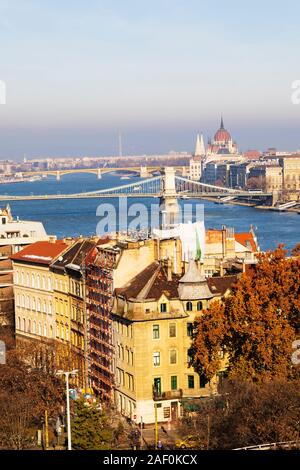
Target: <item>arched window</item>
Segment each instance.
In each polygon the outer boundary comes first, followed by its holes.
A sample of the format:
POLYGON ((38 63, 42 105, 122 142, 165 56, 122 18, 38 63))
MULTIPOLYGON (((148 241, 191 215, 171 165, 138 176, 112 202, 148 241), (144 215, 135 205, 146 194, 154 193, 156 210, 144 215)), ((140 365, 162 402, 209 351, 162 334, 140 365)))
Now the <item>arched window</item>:
POLYGON ((29 288, 30 284, 30 277, 29 273, 27 273, 26 278, 26 284, 29 288))
POLYGON ((43 303, 43 312, 46 313, 47 313, 47 309, 46 302, 45 300, 43 303))
POLYGON ((197 304, 197 311, 201 311, 203 308, 203 303, 200 301, 198 301, 197 304))
POLYGON ((17 295, 16 304, 18 306, 20 306, 20 294, 17 295))
POLYGON ((41 276, 37 275, 37 288, 40 289, 40 277, 41 276))
POLYGON ((23 320, 23 331, 26 331, 26 321, 24 317, 23 320))
POLYGON ((34 319, 33 324, 33 334, 36 334, 36 322, 34 319))
POLYGON ((21 307, 24 307, 25 305, 25 299, 24 295, 21 295, 21 307))
POLYGON ((29 296, 26 296, 26 308, 29 309, 30 307, 30 301, 29 296))
POLYGON ((20 331, 21 327, 21 319, 22 318, 18 317, 18 328, 20 331))
POLYGON ((47 337, 47 327, 45 322, 44 326, 44 330, 43 333, 44 337, 47 337))
POLYGON ((28 323, 28 332, 31 333, 31 321, 29 318, 28 323))
POLYGON ((43 335, 42 334, 42 327, 40 322, 39 321, 38 332, 39 336, 43 335))
POLYGON ((31 280, 31 284, 34 289, 35 287, 35 277, 33 273, 32 272, 31 280))
POLYGON ((34 296, 32 299, 32 310, 36 310, 36 302, 34 296))
POLYGON ((45 291, 46 287, 46 280, 44 275, 42 278, 42 289, 44 289, 45 291))
POLYGON ((16 271, 15 274, 15 283, 18 284, 19 282, 19 271, 16 271))
POLYGON ((53 338, 54 337, 53 332, 53 328, 51 324, 50 327, 50 337, 53 338))
POLYGON ((39 311, 40 313, 41 309, 41 303, 40 299, 37 299, 37 311, 39 311))
POLYGON ((25 273, 21 272, 21 285, 24 285, 24 274, 25 273))
POLYGON ((48 277, 48 290, 51 291, 52 289, 51 279, 52 278, 48 277))
POLYGON ((49 302, 49 307, 48 311, 51 316, 52 313, 52 304, 53 303, 49 302))
POLYGON ((186 310, 188 311, 192 311, 193 309, 192 301, 191 303, 190 301, 186 303, 186 310))

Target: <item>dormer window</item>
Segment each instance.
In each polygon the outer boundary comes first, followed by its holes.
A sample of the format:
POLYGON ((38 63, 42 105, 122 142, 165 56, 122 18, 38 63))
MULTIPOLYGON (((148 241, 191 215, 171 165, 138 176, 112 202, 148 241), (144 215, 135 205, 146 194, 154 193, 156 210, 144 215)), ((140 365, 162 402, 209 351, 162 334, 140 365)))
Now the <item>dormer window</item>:
POLYGON ((162 313, 166 313, 167 311, 167 304, 165 303, 161 303, 160 306, 160 312, 162 313))

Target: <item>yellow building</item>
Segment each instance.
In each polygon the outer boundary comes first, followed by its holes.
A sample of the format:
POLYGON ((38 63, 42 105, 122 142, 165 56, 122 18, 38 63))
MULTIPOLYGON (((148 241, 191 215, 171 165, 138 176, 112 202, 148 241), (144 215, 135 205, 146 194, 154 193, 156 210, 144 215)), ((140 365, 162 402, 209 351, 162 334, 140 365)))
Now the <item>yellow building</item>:
POLYGON ((13 264, 15 306, 15 316, 16 334, 18 338, 55 339, 57 335, 56 330, 55 300, 54 289, 54 274, 49 270, 50 264, 69 246, 62 241, 53 241, 37 242, 25 248, 11 257, 13 264))
POLYGON ((50 268, 53 273, 54 279, 54 293, 56 320, 56 339, 69 344, 71 359, 71 367, 78 370, 74 383, 78 386, 84 388, 88 388, 88 347, 86 306, 85 295, 85 270, 86 258, 90 251, 96 248, 96 240, 80 239, 75 242, 60 256, 52 263, 50 268))
POLYGON ((157 406, 157 416, 159 422, 175 420, 182 415, 182 404, 187 400, 207 396, 215 392, 217 379, 208 382, 203 375, 198 375, 190 365, 190 353, 193 324, 196 316, 201 315, 201 311, 209 306, 212 299, 224 297, 237 277, 233 276, 206 279, 201 273, 194 261, 190 261, 186 274, 182 275, 174 274, 171 265, 156 261, 152 263, 124 286, 115 290, 115 302, 113 310, 115 355, 115 398, 118 410, 138 422, 153 423, 155 419, 155 406, 157 406))

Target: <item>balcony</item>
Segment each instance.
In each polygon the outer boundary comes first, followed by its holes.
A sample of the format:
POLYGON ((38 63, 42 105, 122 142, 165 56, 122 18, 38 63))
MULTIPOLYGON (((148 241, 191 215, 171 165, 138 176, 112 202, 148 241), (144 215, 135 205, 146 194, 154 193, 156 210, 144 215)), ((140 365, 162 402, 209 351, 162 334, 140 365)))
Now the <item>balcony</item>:
POLYGON ((183 394, 182 389, 166 391, 162 392, 158 392, 157 390, 153 389, 153 400, 156 401, 164 400, 181 399, 183 394))

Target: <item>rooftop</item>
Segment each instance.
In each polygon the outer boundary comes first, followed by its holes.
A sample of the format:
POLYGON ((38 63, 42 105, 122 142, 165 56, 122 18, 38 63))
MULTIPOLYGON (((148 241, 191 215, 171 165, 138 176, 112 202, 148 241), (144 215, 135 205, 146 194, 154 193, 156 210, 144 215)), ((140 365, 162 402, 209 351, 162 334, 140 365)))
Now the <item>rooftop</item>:
POLYGON ((11 259, 16 262, 22 262, 42 265, 49 266, 53 261, 56 258, 67 249, 69 245, 62 240, 58 240, 54 241, 42 241, 36 242, 26 247, 17 253, 11 256, 11 259))

